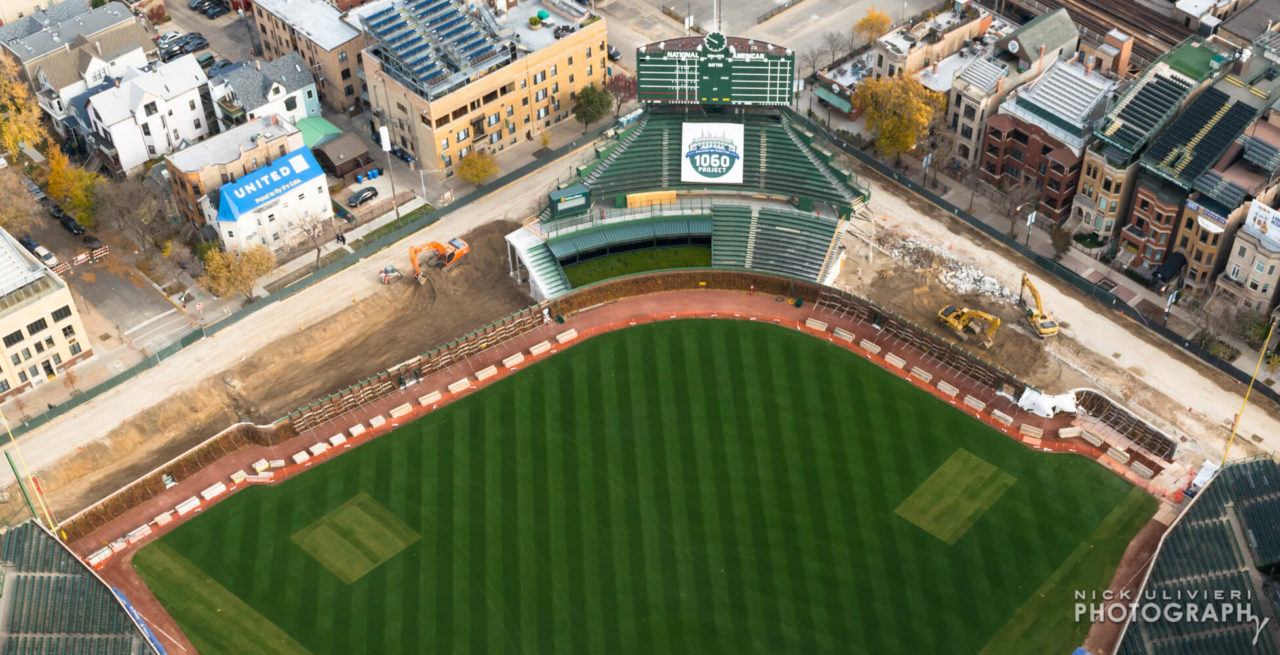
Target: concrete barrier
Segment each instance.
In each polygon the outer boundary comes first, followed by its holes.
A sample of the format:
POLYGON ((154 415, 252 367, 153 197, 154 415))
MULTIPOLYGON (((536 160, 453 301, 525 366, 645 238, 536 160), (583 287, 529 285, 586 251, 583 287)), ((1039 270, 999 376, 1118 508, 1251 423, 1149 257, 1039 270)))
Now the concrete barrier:
POLYGON ((173 511, 170 510, 156 516, 153 520, 158 526, 164 526, 173 521, 173 511))
POLYGON ((318 456, 324 453, 329 449, 329 445, 323 442, 319 442, 309 447, 309 452, 314 456, 318 456))
POLYGON ((906 362, 903 358, 891 353, 887 353, 884 358, 888 364, 901 369, 905 367, 906 362))
POLYGON ((448 385, 448 391, 456 394, 468 389, 471 387, 471 380, 464 378, 448 385))
POLYGON ((179 503, 175 508, 175 510, 179 516, 183 516, 197 509, 200 505, 200 498, 193 496, 179 503))
POLYGON ((1077 438, 1081 436, 1082 432, 1080 428, 1073 426, 1069 426, 1058 429, 1057 436, 1060 438, 1077 438))
POLYGON ((409 414, 413 408, 411 403, 405 403, 389 410, 389 413, 392 418, 398 418, 409 414))
POLYGON ((241 470, 236 471, 231 473, 229 477, 233 484, 238 484, 242 483, 247 479, 248 475, 245 471, 241 470))
POLYGON ((228 488, 224 482, 218 482, 208 487, 200 492, 200 496, 205 500, 210 500, 226 492, 228 488))
POLYGON ((936 383, 936 385, 939 391, 945 395, 952 397, 955 397, 958 393, 959 389, 958 388, 943 380, 936 383))
POLYGON ((576 329, 571 329, 556 335, 556 341, 561 344, 563 344, 573 340, 578 336, 576 329))
POLYGON ((348 434, 353 438, 357 437, 365 433, 368 429, 362 424, 357 424, 348 429, 348 434))
POLYGON ((836 327, 833 332, 835 337, 850 343, 854 340, 854 334, 842 328, 836 327))
POLYGON ((543 354, 549 351, 552 347, 549 341, 544 340, 530 347, 529 351, 531 355, 536 356, 543 354))
POLYGON ((1131 470, 1144 479, 1151 480, 1155 474, 1151 469, 1140 462, 1134 461, 1130 465, 1131 470))
POLYGON ((1013 423, 1013 418, 1007 414, 999 410, 993 409, 991 415, 994 419, 1003 424, 1010 425, 1013 423))
POLYGON ((497 368, 495 365, 491 365, 480 370, 475 373, 475 378, 480 381, 493 377, 497 374, 497 368))
POLYGON ((1024 423, 1019 426, 1019 433, 1026 436, 1038 439, 1043 438, 1044 433, 1042 428, 1024 423))
POLYGON ((1106 452, 1106 455, 1112 459, 1122 463, 1128 463, 1130 459, 1129 453, 1120 450, 1114 447, 1109 447, 1106 452))
POLYGON ((876 354, 880 353, 881 347, 877 344, 865 339, 859 341, 859 346, 865 350, 871 353, 876 354))
POLYGON ((1086 431, 1082 431, 1081 436, 1085 441, 1096 447, 1101 447, 1104 442, 1102 438, 1096 435, 1086 431))
MULTIPOLYGON (((283 459, 272 459, 270 463, 271 468, 282 468, 286 466, 286 461, 283 459)), ((268 472, 268 476, 273 473, 268 472)))
POLYGON ((442 396, 441 392, 437 391, 435 391, 420 397, 417 400, 420 404, 425 406, 433 404, 441 400, 442 396))
POLYGON ((251 467, 255 472, 260 473, 269 469, 270 465, 268 461, 264 458, 256 461, 252 463, 251 467))
POLYGON ((918 367, 913 367, 909 374, 925 382, 931 382, 933 377, 932 373, 918 367))
POLYGON ((291 456, 292 461, 296 464, 302 464, 310 459, 310 455, 305 451, 301 451, 291 456))
POLYGON ((152 533, 152 529, 149 525, 145 524, 126 533, 125 538, 130 544, 134 544, 140 541, 152 533))
POLYGON ((372 428, 376 428, 380 427, 386 423, 386 419, 383 415, 379 415, 371 418, 368 422, 372 428))
POLYGON ((510 369, 523 362, 525 358, 523 353, 516 353, 504 359, 503 358, 502 363, 504 367, 510 369))
POLYGON ((982 411, 986 408, 986 403, 970 395, 966 395, 963 401, 964 404, 978 411, 982 411))
POLYGON ((346 436, 339 434, 333 436, 329 438, 329 442, 334 448, 347 442, 346 436))
POLYGON ((826 332, 828 328, 828 323, 812 318, 807 318, 805 321, 805 325, 811 329, 822 332, 826 332))

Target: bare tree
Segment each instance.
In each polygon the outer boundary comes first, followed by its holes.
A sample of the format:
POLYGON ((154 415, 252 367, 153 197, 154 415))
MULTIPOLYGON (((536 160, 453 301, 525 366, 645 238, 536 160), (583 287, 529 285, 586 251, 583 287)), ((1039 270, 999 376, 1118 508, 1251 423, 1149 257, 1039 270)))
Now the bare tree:
POLYGON ((807 75, 811 75, 815 73, 821 68, 822 60, 822 52, 813 46, 800 52, 800 56, 803 66, 809 71, 807 75))
POLYGON ((844 54, 852 49, 851 40, 849 35, 842 31, 827 31, 823 36, 823 44, 829 57, 831 65, 834 65, 837 59, 844 54))
POLYGON ((325 224, 326 218, 318 215, 308 214, 301 218, 297 225, 302 240, 308 241, 315 251, 315 269, 319 270, 322 254, 322 248, 326 239, 325 224))
POLYGON ((18 171, 12 167, 0 170, 0 198, 4 198, 0 205, 0 226, 12 233, 18 233, 25 232, 34 221, 38 220, 42 212, 39 204, 23 185, 18 171))
POLYGON ((136 245, 145 250, 158 247, 166 233, 165 214, 165 204, 154 188, 138 180, 125 179, 101 184, 97 193, 96 214, 110 226, 130 238, 136 245))

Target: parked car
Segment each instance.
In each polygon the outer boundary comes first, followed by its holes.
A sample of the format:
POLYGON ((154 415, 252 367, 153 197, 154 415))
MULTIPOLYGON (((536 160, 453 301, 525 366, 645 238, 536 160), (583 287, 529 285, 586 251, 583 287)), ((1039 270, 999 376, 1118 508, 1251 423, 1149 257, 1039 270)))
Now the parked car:
POLYGON ((195 4, 189 4, 190 8, 197 12, 202 13, 211 6, 215 4, 215 0, 196 0, 195 4))
POLYGON ((218 18, 231 12, 230 10, 226 5, 220 4, 214 4, 209 7, 203 12, 206 17, 211 20, 218 18))
POLYGON ((80 236, 85 234, 85 228, 74 219, 67 215, 65 218, 60 219, 61 226, 67 231, 73 235, 80 236))
POLYGON ((207 71, 210 70, 216 61, 216 56, 212 53, 206 53, 199 55, 196 59, 201 68, 207 71))
POLYGON ((19 243, 30 252, 34 253, 36 248, 39 247, 37 242, 29 235, 24 235, 18 239, 19 243))
POLYGON ((398 146, 391 148, 390 152, 391 154, 407 163, 411 164, 415 162, 416 158, 413 154, 398 146))
POLYGON ((91 250, 101 248, 103 244, 98 238, 92 235, 86 234, 81 239, 83 245, 91 250))
POLYGON ((210 43, 203 37, 200 37, 195 39, 186 40, 181 43, 181 49, 183 53, 193 53, 208 48, 210 43))
POLYGON ((364 187, 354 192, 348 199, 347 204, 350 208, 355 208, 377 197, 379 191, 373 187, 364 187))
POLYGON ((611 45, 607 46, 607 55, 609 60, 613 61, 617 61, 621 59, 622 55, 621 51, 617 48, 611 45))
POLYGON ((195 10, 198 5, 205 4, 210 0, 188 0, 187 5, 189 9, 195 10))
POLYGON ((213 64, 207 71, 207 76, 211 79, 228 73, 241 67, 244 62, 234 62, 224 59, 222 59, 213 64))
POLYGON ((59 263, 58 258, 46 248, 44 246, 36 245, 32 252, 39 259, 47 266, 50 268, 56 267, 59 263))
POLYGON ((175 31, 170 31, 156 37, 156 45, 160 48, 164 48, 173 43, 182 36, 182 33, 175 31))
POLYGON ((63 209, 55 204, 49 203, 48 210, 51 216, 56 220, 61 221, 69 217, 63 209))

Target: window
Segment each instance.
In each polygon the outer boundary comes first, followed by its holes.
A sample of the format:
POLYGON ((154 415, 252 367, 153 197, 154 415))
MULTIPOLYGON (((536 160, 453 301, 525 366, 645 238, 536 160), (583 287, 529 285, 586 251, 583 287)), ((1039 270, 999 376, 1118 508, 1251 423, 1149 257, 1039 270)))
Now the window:
POLYGON ((345 81, 351 78, 351 68, 344 68, 341 72, 341 79, 345 81))
POLYGON ((4 343, 6 347, 11 347, 23 341, 23 334, 20 330, 12 333, 4 337, 4 343))
POLYGON ((1265 266, 1262 261, 1255 262, 1254 270, 1258 273, 1263 273, 1265 270, 1265 266))
POLYGON ((972 138, 973 134, 972 126, 965 125, 960 128, 960 134, 963 138, 968 139, 972 138))
POLYGON ((1238 251, 1237 256, 1243 257, 1246 253, 1246 248, 1243 246, 1241 246, 1238 251))
POLYGON ((144 105, 143 109, 146 116, 151 116, 157 114, 157 107, 155 102, 151 102, 144 105))
POLYGON ((307 99, 311 99, 314 97, 314 93, 312 89, 307 89, 306 94, 307 99))
POLYGON ((558 82, 553 84, 551 88, 551 93, 554 94, 558 94, 559 92, 559 87, 558 82))
POLYGON ((28 334, 33 335, 47 328, 47 321, 42 318, 33 322, 27 326, 27 330, 28 334))
POLYGON ((292 111, 296 110, 297 106, 297 96, 290 96, 285 99, 284 106, 287 111, 292 111))
POLYGON ((539 84, 545 81, 546 77, 546 72, 542 71, 535 74, 532 80, 534 84, 539 84))
POLYGON ((196 108, 196 103, 194 99, 193 99, 189 101, 189 110, 194 111, 196 108))
POLYGON ((441 138, 439 150, 443 151, 447 150, 449 145, 449 140, 447 137, 442 139, 441 138))
POLYGON ((70 354, 74 356, 79 354, 83 351, 79 343, 74 342, 69 345, 70 354))
POLYGON ((45 343, 37 341, 34 345, 36 354, 42 354, 45 350, 45 343))
POLYGON ((195 118, 193 124, 195 129, 200 129, 202 126, 201 120, 199 118, 195 118))
POLYGON ((338 55, 338 61, 341 63, 345 63, 348 59, 348 54, 344 51, 340 51, 338 55))
POLYGON ((75 333, 74 331, 74 327, 69 325, 70 326, 66 326, 62 329, 62 333, 64 337, 69 338, 73 337, 75 333))
POLYGON ((499 142, 501 138, 501 131, 495 131, 490 135, 489 140, 489 144, 495 144, 499 142))
MULTIPOLYGON (((573 58, 571 55, 567 60, 567 65, 572 66, 573 64, 573 58)), ((590 56, 588 52, 588 57, 590 56)))
POLYGON ((21 359, 19 355, 14 353, 11 357, 11 361, 15 366, 20 364, 21 363, 21 359))
POLYGON ((538 109, 536 116, 537 119, 541 119, 548 115, 549 111, 546 107, 538 109))
POLYGON ((31 352, 29 348, 23 348, 21 352, 23 361, 29 360, 32 356, 31 352))
POLYGON ((455 139, 456 143, 461 144, 465 142, 469 137, 469 128, 464 128, 456 133, 455 139))
POLYGON ((514 114, 514 106, 507 106, 506 109, 506 116, 511 118, 514 114))
POLYGON ((24 383, 28 381, 28 377, 26 372, 24 371, 19 371, 19 375, 18 376, 21 383, 24 383))
POLYGON ((144 136, 151 136, 151 132, 150 127, 148 123, 144 123, 142 126, 142 132, 144 136))
POLYGON ((528 106, 529 104, 529 100, 527 97, 523 98, 522 99, 522 106, 528 106))
POLYGON ((10 390, 10 385, 7 380, 0 380, 0 393, 6 392, 10 390))
POLYGON ((354 89, 352 85, 347 85, 344 89, 344 95, 349 97, 354 95, 354 89))
POLYGON ((60 365, 62 362, 61 356, 59 354, 55 353, 52 358, 53 360, 54 365, 60 365))
POLYGON ((973 120, 976 116, 976 112, 973 106, 966 106, 963 111, 965 119, 973 120))
POLYGON ((69 306, 65 306, 56 310, 52 313, 52 317, 55 322, 63 320, 71 316, 71 311, 69 306))
POLYGON ((546 88, 538 91, 535 95, 535 101, 541 102, 541 101, 545 100, 548 94, 546 88))
POLYGON ((498 124, 501 119, 501 114, 496 113, 489 116, 486 122, 487 126, 492 126, 498 124))
POLYGON ((557 75, 558 71, 557 65, 553 64, 550 70, 550 74, 553 76, 557 75))

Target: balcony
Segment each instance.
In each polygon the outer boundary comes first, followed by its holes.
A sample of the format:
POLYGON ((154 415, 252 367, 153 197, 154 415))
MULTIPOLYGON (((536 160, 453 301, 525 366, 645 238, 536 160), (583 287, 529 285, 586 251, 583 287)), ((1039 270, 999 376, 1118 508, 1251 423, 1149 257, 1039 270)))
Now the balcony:
POLYGON ((1122 238, 1141 244, 1145 243, 1149 238, 1148 234, 1142 229, 1138 228, 1133 224, 1129 224, 1124 227, 1121 234, 1122 238))

